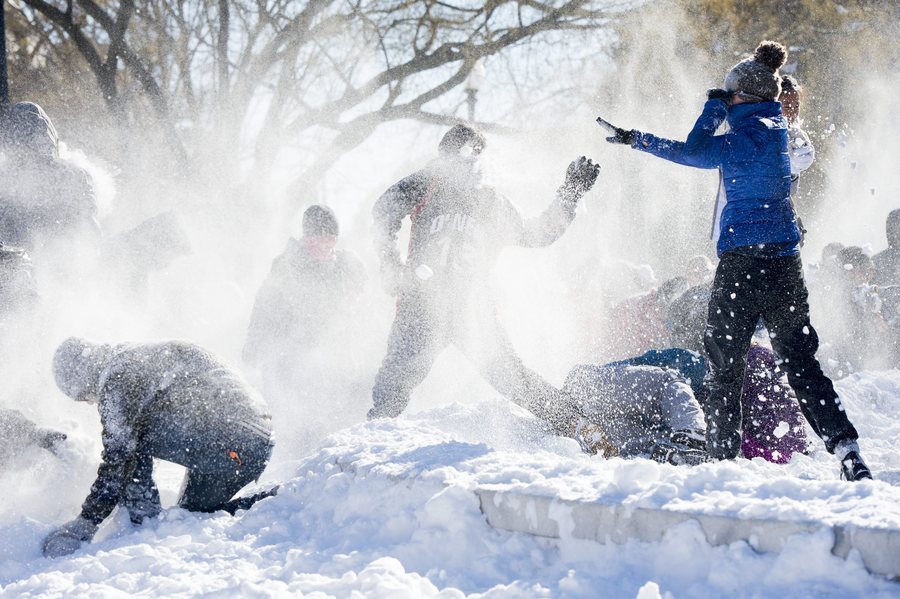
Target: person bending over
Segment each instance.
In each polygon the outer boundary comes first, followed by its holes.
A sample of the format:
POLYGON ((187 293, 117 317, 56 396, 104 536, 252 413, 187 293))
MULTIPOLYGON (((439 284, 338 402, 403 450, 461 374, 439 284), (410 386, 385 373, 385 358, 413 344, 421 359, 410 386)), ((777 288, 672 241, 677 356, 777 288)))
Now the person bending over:
POLYGON ((267 465, 273 446, 270 417, 259 395, 233 370, 198 345, 178 341, 129 345, 98 344, 72 337, 57 347, 52 364, 58 388, 75 400, 96 404, 101 416, 103 451, 97 477, 78 517, 50 534, 43 543, 43 554, 55 558, 76 551, 82 543, 91 540, 99 525, 121 504, 136 525, 161 512, 159 493, 152 477, 154 457, 187 467, 187 473, 178 506, 191 511, 208 512, 249 507, 248 502, 229 502, 242 487, 259 478, 267 465))

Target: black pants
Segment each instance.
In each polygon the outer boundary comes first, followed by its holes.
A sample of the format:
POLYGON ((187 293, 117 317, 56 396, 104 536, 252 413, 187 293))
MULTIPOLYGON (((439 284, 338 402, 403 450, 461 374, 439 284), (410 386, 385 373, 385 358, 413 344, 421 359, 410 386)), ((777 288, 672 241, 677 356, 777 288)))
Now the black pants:
POLYGON ((235 425, 223 436, 220 431, 207 431, 197 430, 189 439, 171 430, 150 436, 144 452, 147 463, 145 473, 149 483, 153 457, 183 465, 187 471, 177 506, 191 511, 210 512, 218 510, 244 486, 258 479, 267 466, 274 444, 267 431, 246 429, 235 425))
POLYGON ((373 407, 368 417, 397 417, 409 403, 411 391, 426 378, 436 358, 447 345, 454 343, 476 366, 482 375, 497 391, 551 425, 556 431, 562 431, 578 417, 571 399, 522 363, 501 325, 491 301, 475 301, 437 302, 422 294, 413 292, 402 296, 398 302, 397 313, 388 341, 387 354, 377 375, 373 389, 373 407))
POLYGON ((708 426, 708 449, 711 456, 720 459, 735 458, 740 451, 742 419, 740 396, 747 354, 752 336, 760 317, 768 330, 774 351, 782 361, 781 365, 799 401, 802 413, 831 453, 839 441, 858 438, 857 432, 850 422, 829 378, 824 375, 815 356, 818 346, 818 335, 810 324, 808 298, 799 256, 764 258, 727 253, 722 256, 715 275, 708 313, 708 323, 704 341, 710 362, 710 371, 706 383, 710 394, 704 408, 708 426))

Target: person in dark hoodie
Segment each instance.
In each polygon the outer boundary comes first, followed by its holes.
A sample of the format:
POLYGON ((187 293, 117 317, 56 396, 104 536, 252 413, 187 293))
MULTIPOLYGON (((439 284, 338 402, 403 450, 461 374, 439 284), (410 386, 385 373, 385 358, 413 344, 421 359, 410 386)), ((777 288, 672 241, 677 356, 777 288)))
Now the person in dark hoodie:
POLYGON ((495 389, 555 427, 564 425, 573 407, 567 397, 522 363, 501 325, 494 300, 489 292, 491 272, 503 246, 543 247, 557 240, 573 221, 578 201, 594 184, 600 168, 584 156, 573 161, 567 169, 565 181, 548 208, 537 218, 524 219, 515 206, 491 187, 482 184, 479 171, 479 157, 486 143, 482 134, 470 126, 460 124, 451 128, 440 141, 438 159, 392 186, 374 203, 374 233, 386 290, 397 297, 397 311, 388 342, 387 354, 375 380, 370 418, 395 417, 407 407, 411 391, 425 379, 439 352, 451 342, 465 353, 495 389), (404 262, 397 247, 397 236, 406 217, 412 221, 408 253, 404 262))
POLYGON ((256 296, 243 353, 244 361, 250 365, 259 366, 276 378, 288 378, 296 363, 298 354, 316 347, 323 339, 348 302, 362 293, 367 278, 363 264, 352 252, 336 249, 339 232, 339 224, 333 211, 326 206, 312 205, 304 211, 302 222, 302 238, 289 240, 286 249, 273 262, 270 272, 256 296))
POLYGON ((260 371, 263 392, 280 424, 285 426, 281 450, 293 453, 306 451, 324 435, 335 430, 334 412, 361 417, 364 406, 358 403, 368 382, 360 367, 361 354, 349 340, 358 333, 365 317, 360 300, 367 278, 363 264, 352 251, 337 249, 339 225, 334 212, 326 206, 312 205, 303 212, 301 239, 290 238, 284 251, 275 260, 255 299, 243 353, 244 362, 260 371), (321 397, 329 397, 328 409, 321 409, 321 397))
POLYGON ((2 123, 0 138, 5 156, 5 161, 0 169, 0 241, 27 250, 37 262, 45 246, 67 244, 71 252, 71 241, 85 241, 94 247, 99 243, 100 229, 97 219, 97 205, 91 178, 84 170, 60 159, 58 135, 50 119, 40 106, 31 102, 21 102, 14 104, 2 123))
POLYGON ((732 459, 740 453, 743 418, 740 393, 751 338, 761 317, 770 334, 773 348, 782 360, 791 386, 804 407, 804 414, 830 451, 839 458, 842 477, 851 480, 870 479, 872 474, 860 454, 856 432, 829 378, 824 374, 815 356, 820 341, 810 322, 808 298, 799 251, 801 233, 790 199, 791 171, 788 149, 788 124, 776 99, 782 90, 778 69, 786 62, 787 50, 778 42, 764 41, 759 44, 752 56, 737 63, 725 77, 725 89, 710 89, 703 112, 684 143, 633 130, 626 130, 606 124, 612 135, 606 139, 677 163, 699 168, 720 169, 727 199, 719 224, 718 253, 719 259, 710 299, 705 344, 710 361, 707 407, 707 444, 710 455, 717 459, 732 459), (723 135, 714 134, 726 119, 731 129, 723 135))
POLYGON ((98 474, 79 516, 50 534, 43 543, 44 556, 57 557, 77 551, 82 542, 91 541, 100 523, 119 505, 125 506, 134 525, 159 514, 161 509, 159 493, 151 475, 154 457, 186 466, 187 472, 178 506, 191 511, 208 512, 244 508, 265 494, 232 500, 237 491, 263 474, 273 447, 270 418, 262 400, 237 373, 201 347, 178 341, 131 345, 96 344, 79 338, 69 338, 57 348, 53 361, 54 376, 60 389, 72 399, 96 404, 101 416, 103 452, 98 474))

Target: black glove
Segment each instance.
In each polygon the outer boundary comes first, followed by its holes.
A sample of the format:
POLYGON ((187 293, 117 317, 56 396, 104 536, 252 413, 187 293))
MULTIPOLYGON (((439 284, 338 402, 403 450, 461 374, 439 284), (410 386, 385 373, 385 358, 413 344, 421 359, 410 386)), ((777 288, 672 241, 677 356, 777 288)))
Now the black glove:
POLYGON ((614 135, 606 138, 607 142, 615 144, 622 144, 630 146, 633 146, 636 138, 637 132, 636 130, 625 130, 620 128, 616 128, 614 135))
POLYGON ((162 509, 158 489, 152 479, 148 482, 131 480, 125 487, 123 505, 127 510, 132 524, 139 527, 146 518, 155 518, 160 514, 162 509))
POLYGON ((598 164, 593 163, 591 159, 581 156, 571 162, 567 169, 565 181, 561 191, 564 198, 571 201, 576 201, 589 191, 594 184, 598 176, 600 168, 598 164))
POLYGON ((82 543, 92 539, 97 529, 97 525, 79 516, 79 517, 67 523, 46 537, 42 546, 43 556, 51 558, 55 558, 70 554, 79 549, 82 543))
POLYGON ((59 447, 68 437, 65 433, 49 430, 40 430, 41 435, 38 442, 39 447, 46 449, 56 454, 59 447))
POLYGON ((633 145, 638 132, 635 130, 627 130, 617 127, 606 121, 601 117, 597 117, 596 122, 602 127, 612 134, 611 136, 606 138, 606 142, 618 144, 633 145))
POLYGON ((734 93, 727 90, 719 88, 713 88, 707 90, 707 96, 708 100, 721 100, 730 106, 734 93))

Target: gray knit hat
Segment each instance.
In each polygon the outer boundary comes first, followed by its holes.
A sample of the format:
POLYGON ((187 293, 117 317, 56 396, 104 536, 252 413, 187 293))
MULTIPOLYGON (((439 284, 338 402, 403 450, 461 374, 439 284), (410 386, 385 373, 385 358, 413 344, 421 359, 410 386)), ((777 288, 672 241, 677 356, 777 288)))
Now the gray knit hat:
POLYGON ((765 101, 772 101, 779 97, 781 90, 781 78, 777 70, 787 61, 787 51, 784 46, 777 42, 771 41, 762 41, 757 47, 753 56, 745 59, 734 66, 726 76, 724 84, 725 89, 738 94, 749 95, 765 101))
POLYGON ((455 124, 442 138, 438 147, 440 154, 445 155, 458 155, 464 146, 470 146, 474 154, 478 154, 486 147, 486 141, 484 135, 472 126, 465 124, 455 124))

